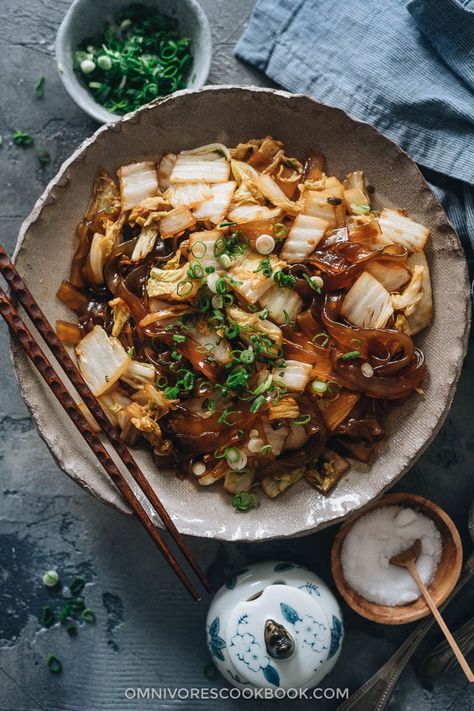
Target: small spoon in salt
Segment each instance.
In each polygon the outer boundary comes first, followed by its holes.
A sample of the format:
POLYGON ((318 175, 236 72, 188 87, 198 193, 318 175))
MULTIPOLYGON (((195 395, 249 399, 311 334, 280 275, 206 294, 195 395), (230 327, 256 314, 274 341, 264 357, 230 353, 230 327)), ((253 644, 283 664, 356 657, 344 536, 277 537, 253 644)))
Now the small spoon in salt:
POLYGON ((416 583, 426 602, 444 634, 467 678, 470 683, 474 682, 474 675, 453 636, 446 625, 428 590, 424 584, 419 574, 416 566, 416 562, 421 552, 421 540, 417 538, 409 548, 390 558, 390 564, 402 568, 406 568, 416 583))

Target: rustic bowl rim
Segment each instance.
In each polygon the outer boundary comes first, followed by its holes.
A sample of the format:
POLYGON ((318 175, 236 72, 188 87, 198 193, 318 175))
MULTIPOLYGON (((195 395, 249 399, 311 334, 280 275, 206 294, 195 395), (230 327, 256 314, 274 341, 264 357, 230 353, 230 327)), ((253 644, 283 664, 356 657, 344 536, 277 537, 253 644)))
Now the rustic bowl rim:
MULTIPOLYGON (((348 533, 354 524, 363 516, 368 513, 387 506, 410 506, 427 515, 431 518, 440 532, 444 544, 447 532, 455 548, 455 558, 449 570, 449 583, 442 595, 432 595, 438 608, 445 601, 454 588, 461 574, 463 559, 463 551, 461 539, 458 530, 450 516, 438 505, 425 497, 407 492, 397 492, 387 494, 365 506, 343 523, 337 533, 331 548, 331 567, 333 578, 339 592, 347 604, 356 612, 367 619, 382 624, 388 624, 392 625, 409 623, 427 617, 431 612, 427 604, 421 596, 411 603, 393 606, 381 605, 368 600, 354 590, 345 580, 342 569, 341 552, 343 544, 348 533), (440 523, 443 523, 443 530, 440 529, 440 523)), ((427 587, 430 593, 433 582, 427 587)), ((433 577, 436 581, 438 570, 433 577)))
MULTIPOLYGON (((456 388, 467 348, 470 325, 471 304, 467 287, 467 267, 460 242, 434 193, 430 190, 430 199, 434 207, 442 217, 444 225, 451 230, 451 243, 445 249, 462 263, 463 275, 462 279, 466 286, 466 296, 459 305, 462 316, 463 330, 459 332, 459 346, 454 370, 443 403, 443 409, 435 424, 428 430, 421 447, 417 449, 416 454, 404 461, 398 474, 389 481, 377 486, 377 492, 364 502, 350 502, 350 508, 333 514, 332 518, 314 523, 306 523, 301 527, 269 532, 260 528, 258 534, 250 536, 240 517, 237 532, 233 526, 223 528, 209 521, 198 530, 192 522, 177 522, 179 528, 184 534, 228 541, 276 540, 304 536, 338 523, 380 497, 402 477, 430 444, 438 433, 449 411, 456 388)), ((238 94, 264 95, 280 97, 290 102, 304 100, 331 110, 334 116, 348 117, 355 127, 366 127, 392 145, 400 157, 409 160, 428 192, 429 188, 418 167, 402 148, 371 125, 352 116, 345 111, 316 100, 312 97, 274 89, 250 86, 223 85, 215 86, 209 85, 199 90, 183 90, 151 103, 124 117, 114 124, 102 125, 73 152, 47 186, 35 204, 30 214, 22 223, 12 261, 17 260, 29 230, 41 217, 43 208, 55 200, 55 194, 65 188, 69 181, 69 171, 72 166, 79 165, 84 161, 88 149, 108 132, 121 132, 127 124, 138 125, 145 114, 166 103, 178 101, 182 97, 190 97, 201 94, 211 97, 214 92, 229 93, 229 100, 238 100, 238 94)), ((74 471, 57 459, 58 464, 64 472, 101 501, 125 513, 132 513, 120 497, 113 498, 79 480, 74 471)), ((29 376, 23 370, 17 346, 12 343, 11 354, 19 388, 29 410, 35 420, 37 415, 28 395, 29 376)), ((55 457, 54 443, 42 429, 40 424, 37 429, 55 457)))

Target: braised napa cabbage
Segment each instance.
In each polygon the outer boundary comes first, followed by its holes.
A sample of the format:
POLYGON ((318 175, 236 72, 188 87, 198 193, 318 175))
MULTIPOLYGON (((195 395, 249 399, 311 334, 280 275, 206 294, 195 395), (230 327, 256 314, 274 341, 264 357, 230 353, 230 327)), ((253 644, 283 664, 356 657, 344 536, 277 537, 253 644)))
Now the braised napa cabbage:
MULTIPOLYGON (((75 313, 75 322, 57 322, 59 339, 75 347, 78 367, 124 442, 132 446, 144 441, 151 450, 161 473, 162 466, 187 476, 198 488, 222 487, 240 510, 258 505, 259 492, 271 499, 304 484, 314 488, 310 506, 319 506, 317 495, 328 495, 350 468, 350 459, 368 462, 385 435, 384 418, 392 404, 423 393, 426 368, 423 354, 412 337, 432 322, 433 306, 429 261, 424 253, 430 231, 402 209, 387 208, 373 201, 373 190, 367 187, 362 171, 355 170, 340 178, 329 174, 322 153, 312 149, 307 155, 291 156, 281 141, 269 136, 245 141, 232 148, 217 142, 121 166, 115 175, 98 174, 85 215, 77 229, 78 243, 69 279, 62 282, 57 296, 75 313)), ((95 432, 99 426, 82 402, 81 407, 95 432)))

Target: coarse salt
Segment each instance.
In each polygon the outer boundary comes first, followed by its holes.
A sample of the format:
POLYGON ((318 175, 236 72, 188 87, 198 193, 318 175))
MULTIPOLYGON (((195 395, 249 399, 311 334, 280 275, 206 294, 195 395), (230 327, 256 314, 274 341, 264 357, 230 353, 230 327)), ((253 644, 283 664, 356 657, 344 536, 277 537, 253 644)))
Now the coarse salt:
POLYGON ((410 507, 392 506, 385 506, 364 515, 351 527, 344 541, 341 552, 341 559, 343 574, 346 581, 354 590, 368 600, 380 604, 393 606, 410 602, 418 598, 420 594, 416 584, 407 570, 391 565, 389 561, 394 556, 410 547, 417 538, 421 540, 421 552, 416 564, 418 572, 425 585, 429 585, 437 569, 441 555, 442 547, 441 536, 433 521, 410 507))

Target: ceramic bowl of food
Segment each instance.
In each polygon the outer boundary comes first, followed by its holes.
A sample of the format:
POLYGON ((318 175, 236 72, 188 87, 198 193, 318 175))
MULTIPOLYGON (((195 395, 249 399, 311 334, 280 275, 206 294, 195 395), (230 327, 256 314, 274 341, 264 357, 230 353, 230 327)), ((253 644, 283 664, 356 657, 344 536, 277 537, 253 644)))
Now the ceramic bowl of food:
MULTIPOLYGON (((124 108, 114 110, 105 108, 104 104, 109 98, 88 87, 89 82, 98 83, 104 81, 112 86, 117 84, 117 80, 109 79, 109 75, 114 73, 113 63, 118 62, 115 46, 108 43, 105 49, 101 49, 102 57, 99 62, 105 62, 106 72, 97 75, 75 70, 75 54, 87 39, 101 35, 107 26, 112 26, 119 40, 127 30, 125 23, 131 22, 127 17, 120 24, 116 20, 120 12, 127 16, 127 11, 134 3, 130 0, 104 0, 98 3, 93 0, 75 0, 71 5, 58 30, 56 41, 56 58, 59 74, 65 88, 75 103, 93 118, 102 123, 115 121, 127 111, 127 96, 123 93, 117 98, 122 99, 124 108)), ((141 0, 140 5, 145 8, 144 12, 157 12, 176 23, 177 37, 190 39, 191 60, 182 74, 182 78, 176 88, 184 88, 182 84, 191 89, 198 89, 206 83, 210 68, 212 55, 212 42, 209 21, 197 0, 141 0)), ((146 95, 138 101, 142 105, 154 99, 157 91, 162 95, 174 92, 173 76, 181 76, 181 72, 176 69, 184 57, 184 53, 168 65, 158 68, 169 74, 172 79, 159 82, 150 75, 146 95)), ((85 58, 89 63, 98 58, 92 54, 85 58)), ((172 52, 171 46, 164 51, 172 52)), ((130 89, 135 92, 136 84, 130 89)), ((129 86, 131 77, 127 77, 129 86)))
POLYGON ((415 621, 430 614, 430 609, 422 596, 408 603, 392 605, 378 604, 365 598, 352 588, 345 579, 341 553, 347 536, 356 522, 363 516, 386 507, 399 507, 416 511, 432 521, 440 535, 441 545, 441 554, 431 581, 428 586, 428 590, 437 607, 441 606, 455 587, 461 573, 463 554, 460 536, 452 520, 440 507, 423 497, 407 493, 394 493, 385 496, 368 506, 341 526, 334 541, 331 553, 331 563, 333 576, 339 592, 350 607, 363 617, 381 624, 403 624, 415 621))
MULTIPOLYGON (((469 328, 469 285, 462 247, 439 204, 414 163, 395 145, 370 126, 349 117, 345 112, 318 103, 307 97, 267 89, 212 87, 195 92, 183 91, 126 117, 110 127, 102 127, 69 158, 52 181, 21 229, 14 261, 50 320, 75 321, 74 314, 56 296, 62 280, 70 278, 73 256, 77 248, 76 228, 86 212, 98 171, 106 171, 116 192, 120 178, 122 196, 117 198, 111 212, 100 212, 99 217, 86 225, 87 241, 94 238, 94 248, 101 247, 101 214, 112 216, 121 201, 135 198, 133 176, 141 175, 140 190, 152 186, 155 195, 157 174, 162 181, 174 159, 169 157, 180 153, 174 164, 171 185, 190 178, 197 181, 196 164, 207 180, 221 180, 219 190, 235 192, 230 206, 215 196, 209 185, 193 183, 192 195, 197 188, 204 192, 199 199, 208 201, 193 208, 172 212, 175 230, 170 228, 165 248, 172 251, 175 272, 183 268, 186 273, 176 287, 182 288, 181 281, 199 288, 200 280, 210 277, 194 248, 202 250, 203 239, 219 237, 219 244, 231 245, 233 226, 226 223, 240 220, 238 233, 244 229, 242 208, 261 218, 265 211, 267 231, 275 235, 270 241, 280 257, 270 254, 270 274, 263 254, 254 252, 255 230, 247 247, 256 265, 246 270, 246 278, 270 285, 280 307, 273 313, 274 301, 266 314, 261 298, 265 291, 250 297, 249 309, 242 294, 242 278, 223 279, 232 297, 226 301, 238 307, 235 318, 242 316, 241 310, 247 308, 245 318, 253 319, 255 330, 264 327, 285 338, 286 358, 294 361, 299 351, 312 365, 299 365, 302 379, 288 384, 288 393, 278 380, 285 377, 286 360, 267 363, 253 340, 250 354, 242 357, 244 345, 234 340, 234 356, 237 354, 246 372, 252 372, 251 388, 240 401, 239 408, 220 403, 217 412, 205 410, 211 424, 207 429, 196 428, 196 418, 203 414, 183 410, 182 396, 174 392, 174 370, 168 386, 157 377, 162 396, 176 400, 168 410, 167 420, 161 420, 161 430, 174 442, 172 451, 179 457, 181 469, 178 477, 169 466, 169 460, 162 456, 171 450, 156 451, 153 458, 153 446, 140 439, 133 452, 146 475, 182 533, 225 540, 245 541, 301 536, 341 520, 370 502, 399 480, 435 437, 450 407, 466 349, 469 328), (306 225, 309 206, 312 212, 324 210, 325 219, 309 215, 311 224, 327 226, 342 209, 343 219, 351 224, 328 242, 326 238, 320 243, 330 249, 349 249, 351 258, 360 260, 356 268, 360 273, 363 260, 370 257, 370 243, 357 247, 356 258, 347 235, 351 229, 366 231, 364 223, 385 221, 385 240, 389 233, 396 239, 391 220, 410 226, 410 240, 422 238, 415 260, 423 259, 432 281, 434 316, 431 318, 431 303, 423 312, 425 328, 411 341, 394 328, 384 331, 384 342, 404 341, 409 364, 396 380, 396 406, 390 406, 380 425, 372 408, 373 400, 363 397, 364 413, 352 407, 359 407, 359 386, 366 392, 368 388, 375 397, 391 388, 392 378, 403 364, 397 356, 397 362, 383 363, 385 350, 377 348, 371 374, 364 380, 364 340, 368 332, 352 333, 346 321, 334 312, 349 285, 331 281, 340 277, 318 250, 307 262, 312 270, 324 271, 324 279, 311 280, 310 285, 299 272, 293 279, 291 273, 296 258, 288 250, 304 243, 306 233, 292 228, 299 210, 292 199, 281 198, 281 193, 275 190, 271 171, 278 168, 274 179, 295 197, 299 182, 308 175, 298 174, 310 153, 313 157, 313 171, 306 187, 310 191, 303 202, 303 228, 306 225), (251 449, 244 450, 251 464, 254 456, 271 457, 259 463, 258 478, 227 482, 227 467, 214 471, 210 478, 205 471, 224 457, 229 464, 235 464, 235 442, 241 450, 254 439, 251 449), (337 285, 339 289, 327 300, 326 325, 302 344, 298 321, 304 303, 307 311, 312 298, 320 316, 325 294, 337 285), (228 148, 248 142, 235 153, 240 155, 242 171, 250 181, 256 180, 269 197, 256 200, 243 188, 236 194, 236 181, 229 180, 228 148), (287 467, 290 460, 291 475, 272 478, 282 463, 272 459, 276 451, 265 442, 285 433, 283 447, 296 432, 304 435, 299 445, 292 440, 294 459, 284 459, 287 467), (261 420, 269 405, 268 397, 280 395, 292 411, 280 412, 274 425, 261 432, 261 420), (344 186, 336 176, 360 176, 362 170, 371 196, 360 197, 347 182, 344 186), (350 333, 346 346, 335 348, 331 363, 325 350, 327 328, 341 341, 350 333), (276 151, 270 174, 261 172, 269 155, 264 154, 269 145, 276 151), (185 217, 188 229, 180 221, 185 239, 179 256, 176 251, 184 236, 176 235, 176 217, 185 217), (325 178, 312 150, 316 149, 326 156, 325 178), (328 453, 335 438, 335 445, 345 444, 343 463, 335 451, 328 453), (337 381, 342 382, 335 392, 328 383, 333 376, 327 374, 337 369, 337 381), (252 139, 273 135, 275 142, 248 143, 252 139), (241 486, 246 496, 234 500, 230 492, 241 486), (193 153, 180 152, 211 144, 203 158, 202 150, 193 153), (265 361, 267 374, 263 384, 256 385, 265 361), (296 466, 310 456, 313 470, 296 466), (226 426, 234 445, 229 448, 223 438, 226 426), (315 427, 314 402, 323 412, 315 427), (319 436, 327 442, 328 450, 317 450, 319 436), (427 373, 421 382, 422 350, 427 373), (223 207, 226 220, 213 225, 212 219, 222 220, 220 208, 223 207), (217 471, 226 476, 209 485, 217 471), (341 197, 350 195, 347 214, 341 197), (294 284, 302 286, 301 297, 293 291, 294 284), (281 201, 283 208, 272 208, 272 200, 281 201), (193 263, 180 265, 185 253, 193 263), (364 437, 374 435, 374 444, 369 446, 364 437), (377 378, 379 365, 388 378, 377 378), (403 208, 409 218, 390 209, 403 208), (370 207, 359 205, 361 200, 371 201, 370 207), (259 495, 260 507, 252 508, 259 495), (88 226, 95 225, 96 238, 88 226), (313 362, 316 351, 322 356, 313 362), (317 370, 326 364, 326 373, 317 370), (317 293, 323 281, 323 294, 317 293), (201 230, 201 238, 196 237, 196 230, 201 230), (330 488, 339 474, 337 485, 330 488), (339 319, 339 326, 330 322, 339 319)), ((13 358, 21 390, 40 432, 62 469, 78 483, 103 502, 127 513, 131 511, 65 419, 60 409, 20 350, 13 344, 13 358)), ((159 334, 162 341, 172 344, 165 353, 160 345, 154 359, 158 373, 172 359, 180 363, 187 333, 175 333, 172 326, 159 334)), ((407 307, 405 300, 415 307, 428 296, 429 288, 420 290, 413 280, 420 272, 410 268, 410 293, 403 289, 401 306, 396 294, 397 309, 407 307)), ((136 238, 148 215, 126 210, 124 239, 136 238)), ((390 244, 377 247, 390 262, 408 258, 400 246, 390 244)), ((104 392, 123 376, 114 372, 113 383, 109 373, 102 374, 101 392, 104 392)), ((135 348, 119 349, 125 364, 127 358, 140 358, 140 342, 135 348)), ((156 195, 144 206, 167 209, 166 202, 156 195)), ((209 316, 212 293, 203 293, 202 312, 209 316)), ((230 371, 223 366, 213 386, 222 386, 230 371)), ((391 315, 392 296, 376 287, 391 315)), ((179 390, 197 375, 181 372, 179 390)), ((141 327, 146 329, 157 319, 145 312, 141 327)), ((126 403, 133 395, 133 378, 125 386, 126 403)), ((208 359, 200 345, 204 365, 212 367, 217 356, 208 359)), ((95 305, 86 300, 88 313, 100 318, 95 305)), ((182 191, 166 192, 168 199, 184 198, 182 191)), ((366 296, 364 291, 351 301, 356 308, 366 296)), ((225 267, 220 252, 214 275, 225 267)), ((306 241, 314 249, 316 231, 306 241)), ((165 280, 159 268, 156 288, 165 280)), ((162 444, 156 428, 155 450, 162 444)), ((229 260, 225 254, 226 268, 230 266, 235 254, 229 260)), ((215 247, 207 256, 216 259, 215 247)), ((349 319, 360 318, 346 310, 349 319)), ((225 338, 236 338, 227 329, 225 338)), ((95 292, 100 301, 103 288, 95 292)), ((155 307, 162 310, 160 296, 155 307)), ((124 257, 133 261, 133 251, 124 257)), ((406 322, 414 324, 413 313, 406 322)), ((201 288, 210 289, 210 280, 201 288)), ((107 274, 115 274, 113 264, 107 274)), ((78 348, 84 358, 85 348, 78 348)), ((371 319, 376 313, 369 309, 371 319)), ((268 234, 264 239, 267 250, 268 234)))

